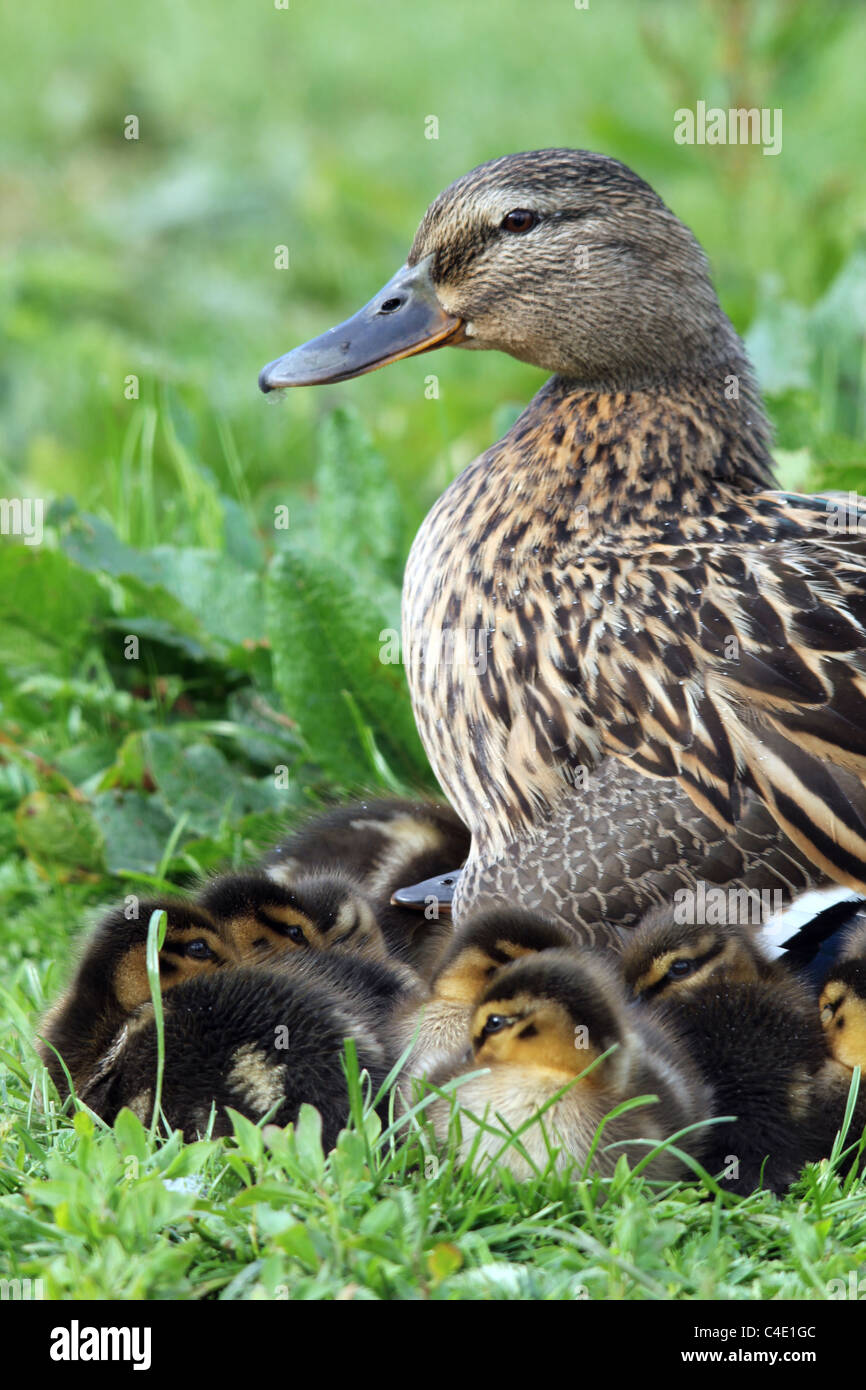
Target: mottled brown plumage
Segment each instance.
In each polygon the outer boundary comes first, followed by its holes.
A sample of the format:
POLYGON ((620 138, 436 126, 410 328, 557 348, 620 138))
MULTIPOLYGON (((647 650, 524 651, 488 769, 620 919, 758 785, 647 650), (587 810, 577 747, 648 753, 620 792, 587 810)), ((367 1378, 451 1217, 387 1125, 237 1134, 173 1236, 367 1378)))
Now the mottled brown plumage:
POLYGON ((403 608, 404 648, 415 715, 434 770, 474 840, 454 901, 455 916, 514 897, 618 947, 617 928, 633 926, 646 907, 704 879, 711 884, 779 889, 784 898, 827 879, 866 888, 866 509, 840 518, 839 501, 774 492, 767 422, 742 344, 717 301, 702 248, 648 185, 617 161, 580 151, 548 150, 496 159, 455 182, 427 210, 403 271, 343 330, 272 363, 262 374, 263 389, 341 378, 448 341, 465 348, 497 348, 554 373, 507 435, 467 468, 439 499, 418 533, 407 564, 403 608), (409 314, 427 324, 407 347, 409 314))

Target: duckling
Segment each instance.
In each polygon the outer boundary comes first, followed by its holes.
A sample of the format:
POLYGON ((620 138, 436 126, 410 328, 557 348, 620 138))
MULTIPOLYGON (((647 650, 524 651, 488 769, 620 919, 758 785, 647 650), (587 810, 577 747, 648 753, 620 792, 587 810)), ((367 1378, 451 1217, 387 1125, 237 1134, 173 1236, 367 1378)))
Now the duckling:
POLYGON ((730 1122, 711 1126, 704 1163, 729 1190, 745 1196, 762 1182, 779 1193, 797 1178, 804 1164, 828 1155, 844 1114, 848 1086, 841 1069, 829 1060, 813 996, 808 987, 781 963, 767 960, 748 931, 736 925, 692 926, 675 922, 672 911, 661 908, 649 915, 628 943, 620 961, 627 987, 678 1037, 712 1090, 715 1115, 736 1117, 730 1122))
MULTIPOLYGON (((415 968, 428 979, 451 936, 448 904, 443 894, 440 911, 421 920, 404 902, 393 900, 400 886, 460 867, 470 850, 469 833, 449 806, 422 800, 374 798, 331 808, 301 825, 266 855, 261 865, 272 878, 286 886, 294 886, 297 878, 313 871, 346 873, 362 887, 372 902, 390 953, 415 968)), ((416 905, 422 910, 430 904, 426 898, 416 905)))
POLYGON ((146 964, 146 945, 149 922, 153 911, 163 909, 168 916, 165 940, 159 954, 161 992, 171 991, 187 980, 235 963, 237 956, 221 938, 216 922, 203 908, 184 901, 165 899, 138 902, 136 917, 127 917, 124 907, 108 911, 88 937, 70 986, 44 1016, 40 1028, 39 1053, 61 1097, 69 1093, 61 1057, 77 1091, 82 1092, 100 1065, 100 1061, 125 1022, 151 996, 146 964))
POLYGON ((212 881, 198 897, 203 908, 217 920, 222 934, 243 961, 277 950, 348 949, 369 959, 388 960, 389 954, 375 911, 365 893, 345 875, 332 873, 299 875, 289 887, 264 874, 226 874, 212 881))
POLYGON ((453 942, 432 983, 430 1000, 419 1005, 409 1004, 397 1013, 389 1035, 398 1054, 411 1045, 404 1069, 408 1075, 422 1077, 465 1051, 469 1040, 469 1027, 475 1005, 491 979, 504 965, 525 955, 569 945, 569 936, 562 929, 538 916, 519 910, 490 910, 471 918, 453 942))
MULTIPOLYGON (((560 1147, 555 1166, 562 1170, 575 1160, 578 1169, 587 1161, 598 1126, 620 1102, 641 1095, 654 1095, 655 1101, 608 1121, 593 1160, 594 1171, 610 1176, 622 1152, 635 1164, 650 1151, 636 1140, 660 1142, 709 1116, 710 1093, 685 1053, 649 1018, 628 1006, 621 982, 610 963, 597 952, 557 948, 508 964, 497 973, 481 997, 471 1019, 472 1067, 490 1067, 489 1073, 470 1078, 460 1086, 460 1157, 465 1159, 477 1143, 476 1160, 496 1158, 521 1179, 548 1165, 549 1144, 560 1147), (476 1123, 485 1117, 496 1130, 518 1130, 526 1157, 513 1145, 502 1151, 503 1138, 476 1123), (543 1123, 521 1128, 544 1108, 543 1123)), ((666 1149, 648 1165, 652 1177, 680 1178, 688 1171, 677 1156, 666 1149)), ((439 1142, 447 1141, 451 1116, 451 1104, 441 1097, 431 1104, 430 1115, 439 1142)), ((465 1062, 435 1072, 431 1080, 438 1086, 468 1070, 465 1062)), ((699 1157, 705 1144, 699 1129, 676 1143, 699 1157)))
POLYGON ((703 249, 652 188, 626 165, 595 152, 551 148, 492 159, 455 181, 427 209, 403 267, 355 317, 264 367, 262 391, 347 380, 398 359, 443 346, 500 350, 553 374, 506 435, 459 474, 424 521, 409 555, 403 590, 403 642, 414 715, 434 772, 473 841, 454 899, 454 920, 491 903, 520 901, 607 941, 616 927, 634 927, 650 905, 696 884, 779 890, 783 898, 830 880, 866 892, 866 508, 859 500, 840 518, 839 500, 775 491, 769 427, 746 351, 717 300, 703 249), (484 661, 453 661, 453 645, 426 640, 442 633, 485 635, 484 661))
MULTIPOLYGON (((165 1061, 161 1105, 167 1123, 190 1141, 209 1132, 218 1137, 233 1132, 227 1106, 257 1123, 267 1116, 280 1127, 296 1120, 302 1103, 314 1104, 322 1116, 324 1146, 331 1149, 348 1118, 349 1102, 343 1063, 345 1038, 354 1038, 360 1067, 369 1073, 374 1096, 382 1086, 392 1063, 371 1025, 369 1010, 358 1012, 347 1004, 347 994, 333 989, 329 982, 335 955, 293 957, 290 970, 279 971, 244 965, 217 975, 186 980, 165 999, 164 1033, 165 1061)), ((143 1006, 130 1022, 119 1045, 87 1093, 87 1103, 110 1124, 125 1105, 144 1122, 151 1122, 157 1066, 157 1035, 151 1007, 143 1006)), ((380 964, 343 957, 344 970, 385 970, 380 964)))
POLYGON ((861 908, 854 923, 846 933, 839 957, 828 970, 819 998, 820 1018, 830 1054, 848 1070, 858 1066, 866 1077, 866 913, 861 908))

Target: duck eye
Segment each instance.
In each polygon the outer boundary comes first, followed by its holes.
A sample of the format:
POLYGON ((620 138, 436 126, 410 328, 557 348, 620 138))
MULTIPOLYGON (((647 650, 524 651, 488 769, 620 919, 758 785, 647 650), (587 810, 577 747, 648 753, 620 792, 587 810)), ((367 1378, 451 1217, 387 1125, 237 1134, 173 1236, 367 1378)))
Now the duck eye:
POLYGON ((295 924, 290 926, 286 929, 286 934, 288 938, 297 944, 306 944, 306 938, 301 927, 295 924))
POLYGON ((528 231, 536 225, 539 219, 537 214, 529 210, 523 209, 514 209, 505 215, 500 225, 501 229, 513 233, 522 233, 528 231))
POLYGON ((679 980, 684 978, 691 974, 695 967, 695 962, 685 958, 674 960, 667 973, 668 978, 672 980, 679 980))
POLYGON ((200 960, 208 960, 215 959, 215 954, 205 940, 201 939, 194 939, 186 944, 185 949, 185 955, 193 959, 200 960))

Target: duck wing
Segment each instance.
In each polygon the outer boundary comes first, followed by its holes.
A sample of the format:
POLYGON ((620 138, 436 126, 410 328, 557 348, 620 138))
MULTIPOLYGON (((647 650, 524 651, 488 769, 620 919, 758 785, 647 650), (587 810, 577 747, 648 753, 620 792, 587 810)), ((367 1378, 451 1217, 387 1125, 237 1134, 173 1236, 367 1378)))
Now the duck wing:
POLYGON ((674 544, 647 543, 642 553, 599 554, 573 571, 566 564, 560 580, 574 584, 574 620, 559 632, 559 673, 578 687, 574 715, 583 725, 590 711, 605 751, 653 776, 674 777, 700 809, 721 827, 735 829, 746 790, 757 794, 792 842, 833 879, 866 890, 866 503, 852 508, 831 499, 768 492, 743 499, 736 526, 722 514, 701 523, 702 536, 674 544))

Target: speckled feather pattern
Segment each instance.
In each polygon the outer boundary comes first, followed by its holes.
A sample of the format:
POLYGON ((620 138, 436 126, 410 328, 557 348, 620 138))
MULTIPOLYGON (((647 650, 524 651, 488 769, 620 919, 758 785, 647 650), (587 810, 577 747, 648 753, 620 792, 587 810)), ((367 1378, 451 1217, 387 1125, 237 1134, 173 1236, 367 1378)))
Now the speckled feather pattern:
POLYGON ((866 737, 866 544, 856 528, 834 531, 829 501, 772 492, 763 418, 754 399, 725 400, 720 381, 691 383, 688 390, 598 394, 555 379, 545 386, 507 436, 460 475, 428 515, 412 548, 404 586, 404 637, 414 709, 433 768, 475 838, 456 910, 510 893, 514 867, 525 873, 530 906, 552 906, 575 927, 606 916, 630 926, 640 901, 658 901, 673 883, 695 879, 796 890, 829 877, 866 889, 866 737), (452 628, 487 633, 486 664, 443 659, 430 635, 452 628), (666 875, 664 825, 670 822, 678 847, 666 875), (618 804, 613 825, 604 803, 610 793, 618 804), (633 902, 610 913, 610 894, 633 902), (662 830, 656 853, 652 826, 662 830))

